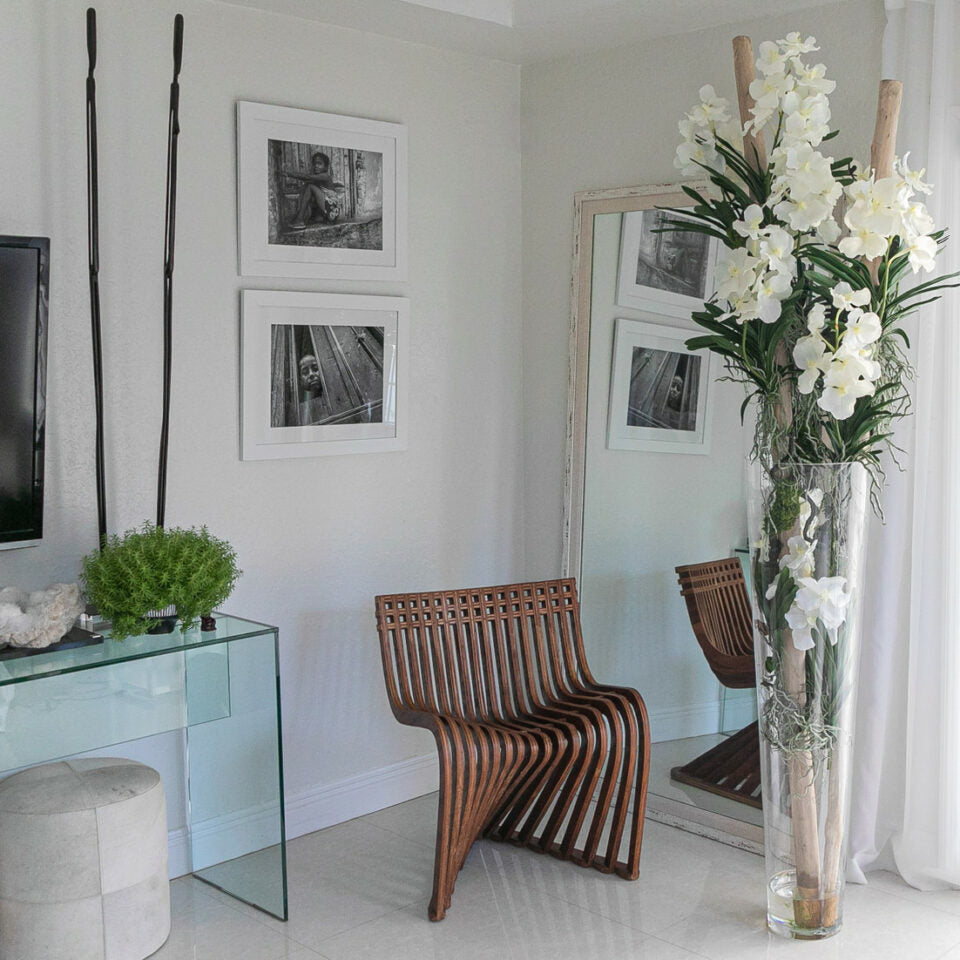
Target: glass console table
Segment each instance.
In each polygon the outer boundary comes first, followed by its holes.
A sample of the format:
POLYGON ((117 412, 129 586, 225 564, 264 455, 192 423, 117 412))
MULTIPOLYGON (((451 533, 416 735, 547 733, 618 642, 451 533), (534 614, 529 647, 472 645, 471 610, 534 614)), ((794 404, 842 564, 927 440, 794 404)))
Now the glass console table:
POLYGON ((187 836, 192 874, 231 895, 281 919, 287 920, 286 867, 277 628, 224 614, 217 614, 217 630, 137 636, 118 643, 105 631, 103 643, 0 662, 0 771, 9 771, 172 731, 182 732, 187 836))

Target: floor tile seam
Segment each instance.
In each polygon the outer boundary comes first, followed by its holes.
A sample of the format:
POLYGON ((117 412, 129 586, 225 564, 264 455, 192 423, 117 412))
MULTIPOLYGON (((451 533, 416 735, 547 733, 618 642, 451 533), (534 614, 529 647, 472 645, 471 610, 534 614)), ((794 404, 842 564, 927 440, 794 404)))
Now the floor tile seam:
MULTIPOLYGON (((294 934, 280 931, 289 941, 299 946, 304 947, 315 952, 319 952, 316 944, 322 944, 357 930, 364 926, 382 919, 390 914, 399 912, 419 902, 422 897, 418 897, 398 905, 389 907, 381 913, 346 927, 336 933, 329 936, 323 937, 316 941, 306 942, 294 934)), ((270 929, 277 929, 265 920, 262 923, 270 929)), ((320 954, 327 960, 326 955, 320 954)))
POLYGON ((688 946, 668 939, 660 934, 652 933, 642 927, 633 925, 613 918, 578 901, 547 893, 546 895, 583 910, 608 922, 625 928, 635 933, 639 933, 645 938, 666 944, 684 950, 692 956, 709 960, 708 956, 692 949, 688 946))
POLYGON ((960 943, 955 943, 945 949, 943 953, 938 954, 936 958, 932 958, 932 960, 942 960, 946 957, 958 947, 960 943))
MULTIPOLYGON (((944 909, 933 904, 924 903, 922 900, 915 896, 904 895, 895 891, 885 889, 875 886, 871 889, 869 884, 865 885, 861 884, 857 886, 865 887, 869 891, 869 895, 878 895, 889 897, 901 902, 910 904, 911 906, 922 907, 953 918, 960 923, 960 913, 953 910, 944 909)), ((923 893, 923 891, 915 891, 919 893, 923 893)), ((960 897, 960 891, 958 891, 958 897, 960 897)))
MULTIPOLYGON (((421 897, 416 900, 391 908, 375 917, 370 918, 349 928, 327 937, 321 939, 317 942, 321 947, 325 943, 330 942, 338 938, 382 919, 395 913, 400 913, 406 908, 420 901, 421 897)), ((298 944, 307 946, 310 949, 315 951, 319 948, 312 945, 304 944, 300 941, 296 941, 298 944)), ((434 923, 426 917, 426 913, 424 910, 424 923, 434 923)))
MULTIPOLYGON (((864 888, 869 891, 870 895, 877 893, 886 895, 907 903, 928 908, 960 920, 960 911, 943 908, 931 903, 925 903, 921 898, 924 891, 911 887, 912 893, 903 893, 868 883, 866 884, 848 884, 860 888, 864 888)), ((957 890, 958 902, 960 902, 960 890, 957 890)))
POLYGON ((390 828, 377 824, 373 824, 378 829, 391 835, 416 844, 427 849, 435 849, 435 842, 425 843, 421 840, 415 839, 390 828))

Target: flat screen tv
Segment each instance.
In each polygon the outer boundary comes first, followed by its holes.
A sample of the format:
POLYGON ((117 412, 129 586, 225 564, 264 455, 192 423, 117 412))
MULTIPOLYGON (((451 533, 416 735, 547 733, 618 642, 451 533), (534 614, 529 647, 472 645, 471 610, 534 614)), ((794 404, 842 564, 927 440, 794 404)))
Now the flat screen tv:
POLYGON ((46 366, 49 276, 49 238, 0 236, 0 548, 33 545, 43 536, 44 449, 46 403, 46 366))

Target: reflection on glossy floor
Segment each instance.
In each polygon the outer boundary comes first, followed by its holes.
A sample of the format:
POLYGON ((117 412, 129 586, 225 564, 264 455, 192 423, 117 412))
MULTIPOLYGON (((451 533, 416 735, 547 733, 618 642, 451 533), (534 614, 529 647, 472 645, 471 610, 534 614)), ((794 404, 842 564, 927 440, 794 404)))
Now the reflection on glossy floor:
POLYGON ((788 942, 765 933, 762 860, 753 854, 647 821, 640 879, 631 883, 518 849, 484 841, 475 846, 459 878, 450 911, 442 924, 430 923, 425 916, 432 876, 436 799, 434 794, 290 842, 290 922, 285 924, 236 902, 192 877, 173 881, 173 933, 155 960, 533 960, 661 960, 788 957, 879 960, 960 960, 960 892, 921 894, 889 874, 872 875, 870 886, 849 888, 845 930, 838 937, 819 943, 788 942))
POLYGON ((719 734, 708 734, 703 736, 652 743, 649 788, 649 793, 674 799, 686 804, 749 823, 762 826, 762 811, 750 806, 670 779, 670 768, 684 765, 726 738, 719 734))

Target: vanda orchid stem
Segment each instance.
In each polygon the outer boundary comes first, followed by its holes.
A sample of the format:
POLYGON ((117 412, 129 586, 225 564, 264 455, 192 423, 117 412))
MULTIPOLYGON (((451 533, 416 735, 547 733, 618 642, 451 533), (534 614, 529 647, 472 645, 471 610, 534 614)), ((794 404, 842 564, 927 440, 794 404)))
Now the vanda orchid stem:
POLYGON ((956 285, 956 275, 904 282, 909 276, 933 270, 947 231, 937 229, 920 197, 933 189, 894 154, 899 86, 886 80, 881 88, 871 167, 829 155, 832 82, 823 64, 805 62, 817 42, 792 32, 780 41, 760 43, 756 60, 748 37, 734 39, 734 57, 740 124, 729 113, 729 104, 708 85, 700 88, 700 99, 681 121, 676 163, 685 175, 706 176, 706 188, 683 187, 693 205, 677 209, 664 229, 696 233, 720 242, 713 295, 691 317, 703 332, 686 343, 691 350, 709 349, 723 357, 729 376, 742 382, 757 406, 750 502, 757 681, 768 880, 768 926, 778 934, 807 939, 832 935, 840 930, 856 673, 863 534, 868 499, 878 508, 886 454, 893 445, 894 427, 910 409, 904 318, 956 285))

